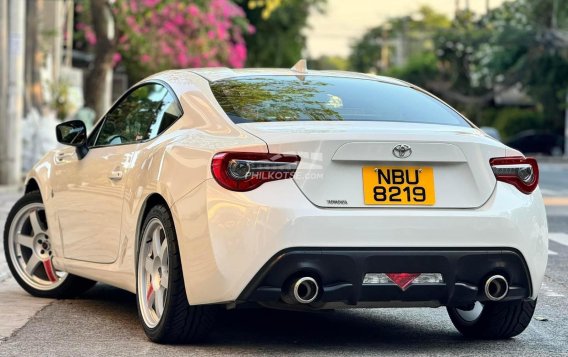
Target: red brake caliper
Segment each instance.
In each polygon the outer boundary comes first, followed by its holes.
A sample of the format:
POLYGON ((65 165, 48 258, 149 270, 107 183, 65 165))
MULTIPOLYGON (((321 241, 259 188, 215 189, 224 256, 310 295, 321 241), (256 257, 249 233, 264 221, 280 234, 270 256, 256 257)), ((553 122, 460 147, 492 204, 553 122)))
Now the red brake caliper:
POLYGON ((46 274, 48 278, 51 282, 55 282, 57 281, 57 277, 52 264, 51 259, 47 259, 43 261, 43 264, 46 274))
POLYGON ((150 302, 150 298, 153 292, 153 287, 151 283, 150 283, 147 294, 147 299, 148 303, 150 302))

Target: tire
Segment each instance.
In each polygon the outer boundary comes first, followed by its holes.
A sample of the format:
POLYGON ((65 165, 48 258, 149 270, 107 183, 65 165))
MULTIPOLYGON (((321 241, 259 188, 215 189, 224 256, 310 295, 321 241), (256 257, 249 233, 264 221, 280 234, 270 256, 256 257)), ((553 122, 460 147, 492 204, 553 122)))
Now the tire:
MULTIPOLYGON (((507 339, 518 335, 524 331, 528 326, 533 316, 536 305, 536 300, 516 300, 507 302, 489 302, 484 305, 479 315, 474 319, 465 319, 463 314, 468 312, 451 307, 447 308, 451 321, 460 333, 466 337, 480 339, 507 339)), ((481 303, 475 303, 477 307, 481 303)))
POLYGON ((53 268, 49 229, 45 215, 45 211, 40 192, 34 191, 26 194, 15 203, 8 215, 4 230, 4 250, 7 263, 12 274, 20 286, 30 294, 37 297, 62 299, 63 298, 71 298, 81 294, 97 283, 53 268))
POLYGON ((137 299, 138 315, 147 336, 152 342, 173 344, 199 342, 206 338, 213 327, 218 310, 216 306, 201 305, 197 306, 190 306, 187 299, 175 229, 170 213, 167 207, 163 205, 156 205, 150 209, 144 220, 139 240, 136 267, 137 285, 137 299))

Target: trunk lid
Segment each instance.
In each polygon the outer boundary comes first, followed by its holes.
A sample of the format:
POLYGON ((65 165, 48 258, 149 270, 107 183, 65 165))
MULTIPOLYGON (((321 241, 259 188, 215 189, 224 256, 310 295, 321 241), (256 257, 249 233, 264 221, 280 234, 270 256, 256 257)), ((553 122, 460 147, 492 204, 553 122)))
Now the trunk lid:
POLYGON ((270 152, 299 155, 302 159, 293 180, 306 197, 314 204, 321 207, 379 208, 388 202, 388 207, 437 208, 478 208, 489 199, 496 185, 496 180, 489 164, 490 158, 506 156, 506 146, 484 135, 478 129, 446 125, 390 122, 269 122, 240 124, 241 128, 265 141, 270 152), (401 159, 393 154, 393 149, 399 145, 409 147, 412 151, 408 158, 408 149, 401 159), (392 190, 402 174, 406 184, 392 190), (427 200, 421 200, 421 189, 425 189, 427 200), (423 178, 417 185, 413 186, 418 176, 423 178), (415 186, 425 186, 417 191, 412 191, 415 186), (383 202, 383 192, 390 198, 383 202), (377 186, 385 186, 386 192, 380 187, 377 192, 377 186))

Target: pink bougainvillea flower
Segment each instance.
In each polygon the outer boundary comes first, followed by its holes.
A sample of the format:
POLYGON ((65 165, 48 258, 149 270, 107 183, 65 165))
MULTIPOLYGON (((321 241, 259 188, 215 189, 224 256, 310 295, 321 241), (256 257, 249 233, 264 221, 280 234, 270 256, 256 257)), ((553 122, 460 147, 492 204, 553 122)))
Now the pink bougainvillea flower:
POLYGON ((195 4, 192 4, 188 6, 188 13, 192 16, 198 16, 200 14, 200 10, 199 9, 195 4))
POLYGON ((243 44, 239 43, 235 45, 234 45, 230 54, 229 59, 229 64, 233 67, 241 67, 243 66, 246 59, 246 52, 247 54, 246 48, 243 44))
POLYGON ((180 67, 185 67, 189 64, 190 60, 190 59, 186 53, 184 52, 179 52, 177 55, 177 60, 180 67))
POLYGON ((89 45, 95 45, 97 41, 96 35, 95 34, 93 30, 89 28, 86 28, 84 34, 86 40, 89 45))
POLYGON ((112 61, 113 59, 113 66, 115 66, 121 61, 122 57, 120 53, 116 52, 117 53, 114 53, 113 57, 112 61))
POLYGON ((142 2, 144 6, 151 8, 155 7, 160 1, 161 0, 143 0, 143 2, 142 2))
MULTIPOLYGON (((220 66, 243 67, 246 61, 247 52, 243 35, 252 33, 256 30, 247 23, 245 15, 241 7, 230 0, 117 0, 110 3, 116 19, 116 27, 119 34, 118 51, 122 58, 115 56, 115 63, 119 61, 126 67, 132 66, 138 79, 146 75, 166 69, 184 67, 220 66)), ((92 45, 96 42, 96 37, 90 24, 85 24, 89 17, 80 13, 76 27, 78 33, 82 33, 87 42, 92 45)))
POLYGON ((136 13, 138 10, 138 0, 131 0, 130 3, 130 8, 132 12, 136 13))
POLYGON ((168 55, 173 53, 173 51, 171 47, 167 44, 165 43, 161 43, 161 50, 163 54, 168 55))

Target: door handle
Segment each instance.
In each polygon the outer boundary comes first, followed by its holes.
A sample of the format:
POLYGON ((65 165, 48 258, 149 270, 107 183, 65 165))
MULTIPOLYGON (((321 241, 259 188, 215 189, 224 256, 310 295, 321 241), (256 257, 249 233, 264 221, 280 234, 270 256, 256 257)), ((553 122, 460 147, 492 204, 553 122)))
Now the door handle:
POLYGON ((75 153, 58 152, 55 157, 55 161, 58 163, 61 163, 65 161, 65 159, 69 158, 75 155, 75 153))
POLYGON ((114 170, 110 172, 109 179, 114 180, 112 181, 117 181, 122 179, 123 177, 123 172, 119 170, 114 170))

